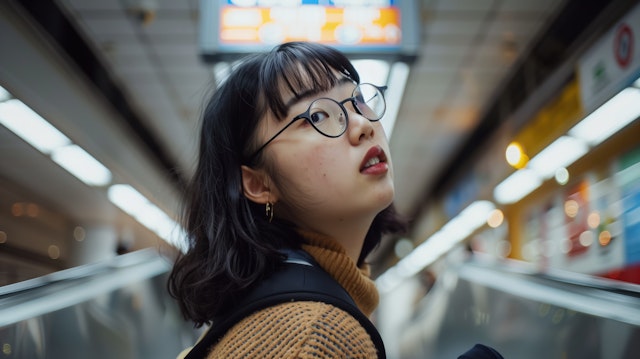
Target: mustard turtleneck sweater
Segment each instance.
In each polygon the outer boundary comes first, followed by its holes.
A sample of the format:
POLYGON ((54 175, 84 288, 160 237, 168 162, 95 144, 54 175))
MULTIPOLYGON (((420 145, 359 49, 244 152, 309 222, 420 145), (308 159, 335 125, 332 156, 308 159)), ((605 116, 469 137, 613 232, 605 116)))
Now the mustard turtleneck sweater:
MULTIPOLYGON (((231 328, 209 354, 208 358, 355 358, 369 359, 377 357, 375 345, 361 324, 348 313, 331 305, 319 302, 290 302, 270 307, 250 315, 231 328)), ((374 283, 369 277, 368 267, 360 268, 346 253, 343 247, 333 239, 313 233, 301 232, 308 242, 302 248, 313 257, 321 267, 346 289, 362 312, 368 317, 377 306, 379 297, 374 283)))

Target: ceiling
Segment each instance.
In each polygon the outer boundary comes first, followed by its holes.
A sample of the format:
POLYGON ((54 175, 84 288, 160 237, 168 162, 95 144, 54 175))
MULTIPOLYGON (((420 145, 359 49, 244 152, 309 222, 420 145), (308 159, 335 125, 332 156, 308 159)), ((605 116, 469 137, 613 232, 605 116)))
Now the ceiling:
MULTIPOLYGON (((419 195, 431 186, 438 173, 481 119, 482 110, 495 95, 494 91, 508 73, 511 66, 549 19, 561 1, 555 0, 524 1, 518 0, 424 0, 419 3, 423 27, 423 44, 417 60, 412 67, 391 141, 397 189, 396 205, 403 214, 412 213, 421 199, 419 195)), ((195 156, 194 131, 203 99, 214 80, 211 67, 200 60, 198 48, 198 1, 153 0, 149 1, 60 0, 71 18, 79 27, 137 110, 141 111, 141 118, 173 159, 187 172, 195 156), (145 21, 133 16, 143 4, 151 4, 150 19, 145 21)))
MULTIPOLYGON (((65 30, 58 20, 56 24, 66 36, 56 44, 66 50, 61 58, 68 61, 61 71, 87 75, 82 81, 94 98, 89 104, 71 103, 63 91, 50 88, 51 97, 59 96, 58 102, 44 99, 31 87, 24 85, 32 70, 23 65, 24 75, 15 72, 1 76, 2 84, 32 104, 70 137, 115 170, 117 180, 134 184, 136 188, 158 201, 161 207, 173 212, 179 185, 189 177, 195 158, 197 125, 201 106, 215 81, 212 65, 202 62, 198 50, 198 30, 199 0, 147 0, 57 0, 51 4, 72 27, 65 30), (71 121, 66 118, 79 116, 64 111, 83 105, 101 107, 102 119, 91 115, 71 121)), ((412 63, 394 129, 390 138, 396 184, 396 207, 408 217, 418 213, 441 175, 481 122, 487 109, 500 95, 500 88, 564 3, 560 0, 418 0, 417 4, 421 21, 421 46, 417 59, 412 63)), ((118 216, 104 194, 89 195, 86 188, 67 175, 66 184, 57 184, 64 174, 51 174, 57 194, 48 194, 50 188, 40 184, 42 194, 54 207, 67 208, 62 203, 72 197, 74 216, 93 221, 98 217, 116 221, 118 216)), ((0 178, 16 181, 29 188, 38 184, 20 179, 36 167, 41 158, 36 153, 22 163, 31 163, 20 175, 4 166, 16 160, 5 156, 0 167, 0 178)), ((24 153, 10 136, 0 131, 4 149, 12 148, 15 153, 24 153)), ((19 26, 37 35, 36 25, 28 23, 19 26)), ((46 72, 42 72, 40 79, 54 79, 46 72)), ((49 36, 57 34, 48 23, 49 36)), ((5 38, 14 47, 19 41, 5 38)))

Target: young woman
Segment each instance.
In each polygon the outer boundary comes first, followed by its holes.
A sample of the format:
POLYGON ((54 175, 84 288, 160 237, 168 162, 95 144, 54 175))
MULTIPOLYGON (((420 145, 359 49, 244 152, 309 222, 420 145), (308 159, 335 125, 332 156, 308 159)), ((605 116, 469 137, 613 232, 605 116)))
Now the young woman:
MULTIPOLYGON (((384 87, 362 83, 356 70, 343 54, 329 47, 310 43, 294 42, 281 45, 269 53, 253 55, 242 61, 214 94, 205 109, 201 129, 198 165, 187 196, 184 225, 189 239, 189 250, 177 259, 169 281, 169 290, 178 301, 184 315, 198 326, 217 323, 216 319, 238 310, 238 303, 263 281, 268 280, 291 258, 302 258, 305 263, 320 268, 344 289, 364 315, 369 316, 377 306, 378 294, 373 281, 369 278, 366 257, 379 242, 383 234, 397 232, 405 228, 391 207, 394 196, 392 161, 386 137, 379 121, 385 112, 384 87)), ((368 358, 383 357, 362 324, 350 312, 320 301, 295 301, 264 308, 242 318, 207 348, 208 358, 270 357, 285 358, 368 358)))

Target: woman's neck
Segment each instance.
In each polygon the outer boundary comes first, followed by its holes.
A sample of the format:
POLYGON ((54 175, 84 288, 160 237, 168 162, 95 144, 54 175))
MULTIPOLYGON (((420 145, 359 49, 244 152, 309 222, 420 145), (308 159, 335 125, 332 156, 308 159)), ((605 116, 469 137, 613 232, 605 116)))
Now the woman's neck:
POLYGON ((353 214, 341 213, 325 213, 321 216, 316 212, 310 216, 311 211, 300 209, 294 210, 286 207, 281 209, 281 214, 283 218, 292 223, 299 229, 316 233, 330 237, 344 248, 347 255, 357 263, 361 253, 365 238, 377 213, 377 212, 353 214))
POLYGON ((364 241, 371 224, 371 220, 364 220, 359 223, 352 220, 348 221, 343 220, 338 223, 323 223, 323 228, 304 228, 330 237, 343 246, 347 255, 356 263, 357 263, 361 253, 364 241))

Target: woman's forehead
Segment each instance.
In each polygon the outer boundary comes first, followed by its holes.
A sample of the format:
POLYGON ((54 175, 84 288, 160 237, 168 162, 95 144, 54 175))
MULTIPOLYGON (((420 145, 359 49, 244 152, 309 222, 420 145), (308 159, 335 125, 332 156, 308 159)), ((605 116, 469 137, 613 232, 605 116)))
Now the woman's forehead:
POLYGON ((330 90, 340 83, 346 81, 355 82, 352 80, 344 80, 351 79, 358 74, 351 74, 345 69, 340 70, 330 66, 319 58, 304 61, 296 60, 287 64, 280 63, 281 67, 271 68, 277 72, 269 71, 265 72, 265 76, 262 88, 262 95, 268 107, 277 117, 282 118, 286 116, 289 111, 290 106, 295 102, 301 101, 307 98, 330 90))
POLYGON ((306 64, 298 63, 292 70, 282 74, 278 80, 285 105, 289 102, 289 98, 298 100, 324 92, 328 91, 340 84, 346 82, 355 83, 349 75, 336 69, 329 67, 325 65, 321 66, 318 64, 306 64))

